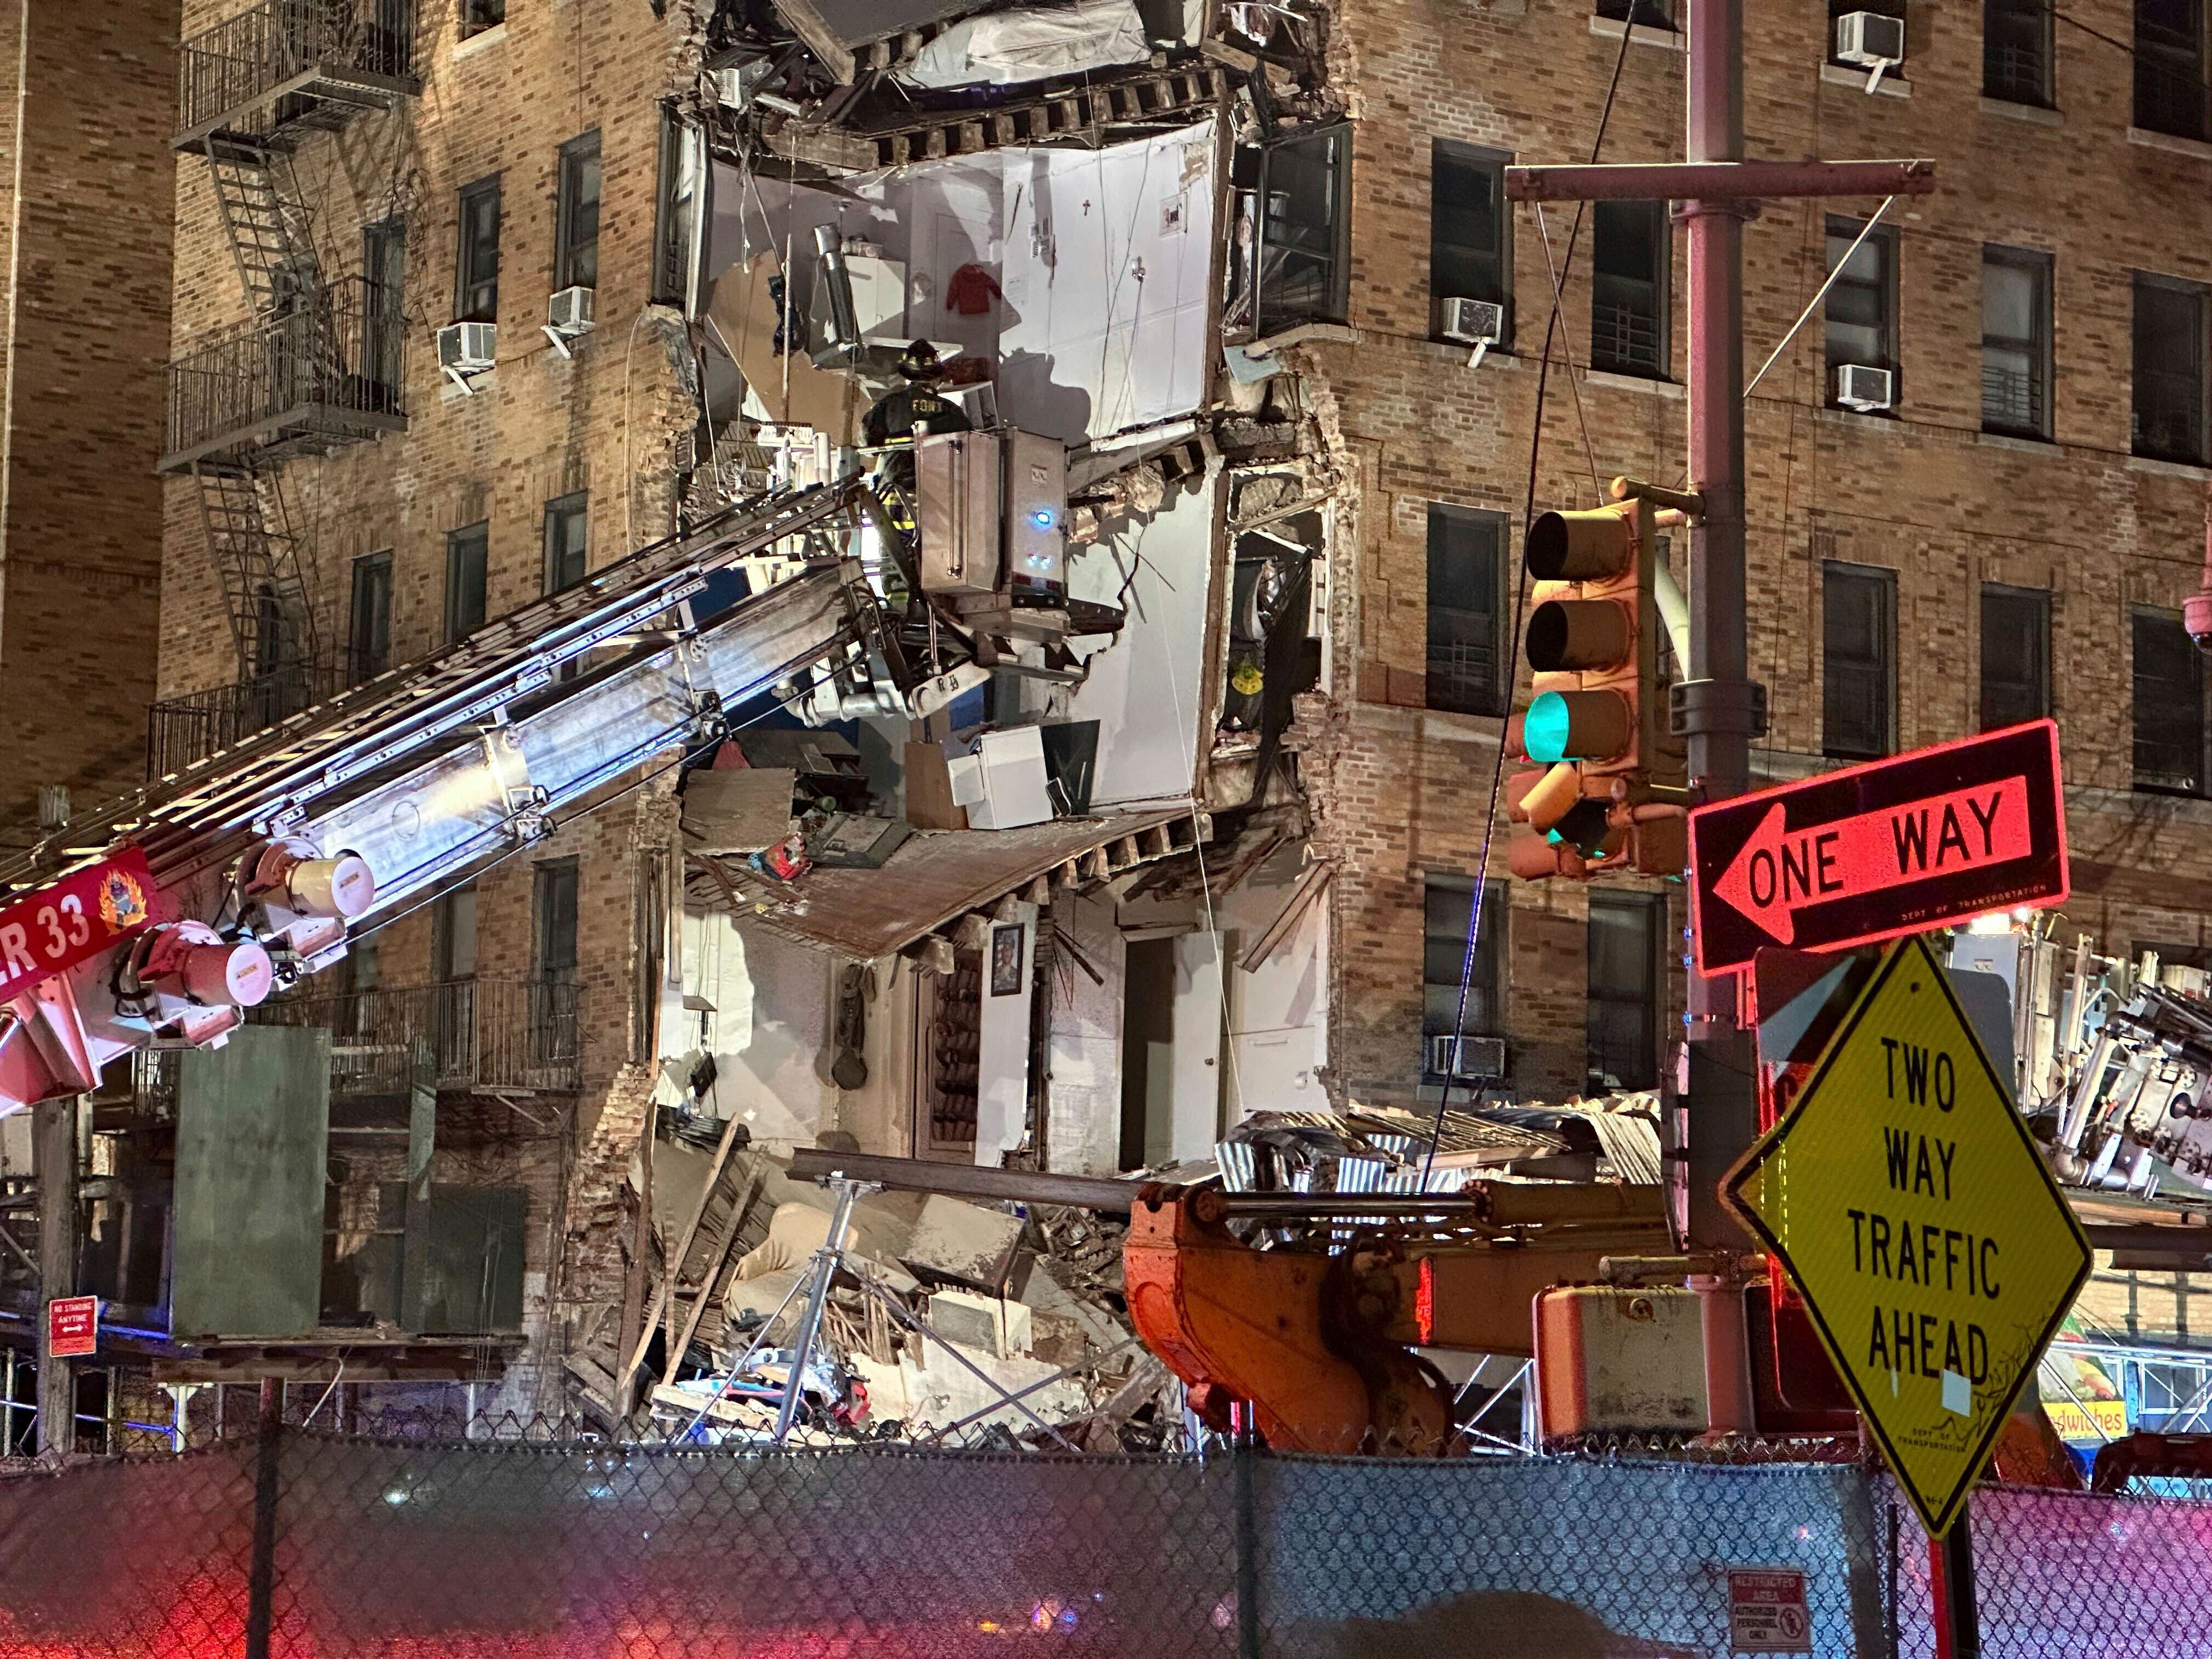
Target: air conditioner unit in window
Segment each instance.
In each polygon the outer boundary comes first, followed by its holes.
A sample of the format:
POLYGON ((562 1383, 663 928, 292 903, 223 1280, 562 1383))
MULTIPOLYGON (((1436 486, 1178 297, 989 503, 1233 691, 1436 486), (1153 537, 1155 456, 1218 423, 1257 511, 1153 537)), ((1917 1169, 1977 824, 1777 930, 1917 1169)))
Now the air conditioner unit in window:
POLYGON ((1844 364, 1837 370, 1837 401, 1841 406, 1863 412, 1891 409, 1893 404, 1893 375, 1890 370, 1866 366, 1844 364))
POLYGON ((465 388, 466 378, 491 369, 495 363, 496 325, 489 323, 464 322, 445 325, 436 331, 437 359, 441 370, 465 388))
POLYGON ((542 330, 555 349, 565 357, 569 356, 568 342, 592 330, 594 289, 586 286, 573 286, 553 292, 549 303, 549 322, 542 330))
POLYGON ((1905 24, 1903 19, 1870 11, 1854 11, 1839 15, 1836 20, 1835 55, 1838 62, 1870 70, 1868 90, 1874 91, 1884 72, 1902 64, 1905 59, 1905 24))
POLYGON ((1431 1075, 1469 1081, 1502 1081, 1506 1075, 1506 1057, 1504 1040, 1493 1037, 1455 1036, 1446 1035, 1429 1036, 1426 1071, 1431 1075))
POLYGON ((1504 307, 1497 302, 1455 297, 1443 300, 1442 335, 1447 339, 1470 345, 1496 344, 1502 340, 1504 323, 1504 307))

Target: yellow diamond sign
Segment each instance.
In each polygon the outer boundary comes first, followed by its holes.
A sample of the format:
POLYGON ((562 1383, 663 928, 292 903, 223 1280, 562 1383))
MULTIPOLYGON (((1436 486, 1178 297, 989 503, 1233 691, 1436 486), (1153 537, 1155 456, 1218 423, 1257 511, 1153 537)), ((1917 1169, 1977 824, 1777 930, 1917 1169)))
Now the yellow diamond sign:
POLYGON ((1790 1110, 1723 1180, 1723 1196, 1780 1261, 1806 1303, 1824 1343, 1931 1534, 1947 1531, 1983 1466, 2014 1399, 2091 1270, 2091 1250, 1943 973, 1917 936, 1891 945, 1790 1110))

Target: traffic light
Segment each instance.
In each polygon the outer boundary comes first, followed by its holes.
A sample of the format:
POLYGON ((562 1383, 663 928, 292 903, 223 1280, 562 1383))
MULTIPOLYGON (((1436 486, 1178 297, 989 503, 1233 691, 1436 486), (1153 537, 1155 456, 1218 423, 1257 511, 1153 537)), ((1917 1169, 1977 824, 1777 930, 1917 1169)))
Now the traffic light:
POLYGON ((1660 678, 1660 617, 1654 591, 1655 562, 1659 556, 1652 506, 1624 481, 1615 485, 1616 502, 1589 511, 1546 512, 1532 523, 1523 552, 1534 600, 1522 644, 1532 673, 1532 702, 1508 725, 1508 748, 1543 769, 1516 773, 1507 787, 1509 817, 1533 829, 1509 844, 1509 865, 1519 877, 1587 877, 1610 869, 1679 875, 1686 859, 1686 798, 1680 750, 1670 744, 1663 723, 1664 689, 1660 678))

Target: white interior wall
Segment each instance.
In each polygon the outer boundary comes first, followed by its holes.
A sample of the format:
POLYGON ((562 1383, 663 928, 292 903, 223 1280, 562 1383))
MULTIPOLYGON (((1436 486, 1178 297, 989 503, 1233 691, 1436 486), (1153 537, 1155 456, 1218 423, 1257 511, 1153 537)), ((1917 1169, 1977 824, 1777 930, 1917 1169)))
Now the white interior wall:
POLYGON ((1110 1176, 1118 1172, 1121 1133, 1125 951, 1110 896, 1091 895, 1060 896, 1052 908, 1052 920, 1073 936, 1073 946, 1099 973, 1104 983, 1096 983, 1080 968, 1066 960, 1055 978, 1050 1019, 1050 1072, 1046 1139, 1046 1167, 1052 1171, 1110 1176))
POLYGON ((1222 963, 1219 943, 1212 933, 1202 931, 1176 937, 1170 1072, 1173 1092, 1170 1157, 1178 1161, 1210 1158, 1219 1135, 1221 1107, 1222 963))
POLYGON ((1094 807, 1188 799, 1191 792, 1198 745, 1197 726, 1203 707, 1206 632, 1211 603, 1218 475, 1193 488, 1172 493, 1158 512, 1073 555, 1068 567, 1072 597, 1126 606, 1127 617, 1120 637, 1092 659, 1086 681, 1072 690, 1055 688, 1048 700, 1046 719, 1100 721, 1094 807))
POLYGON ((992 947, 985 951, 979 1037, 977 1125, 975 1159, 978 1166, 1000 1168, 1002 1153, 1019 1148, 1024 1138, 1027 1112, 1030 1012, 1034 977, 1034 946, 1038 907, 1023 902, 1016 905, 1018 924, 994 924, 992 947), (1011 994, 997 994, 992 990, 993 957, 999 925, 1018 925, 1021 931, 1018 989, 1011 994))
MULTIPOLYGON (((1324 1110, 1329 1103, 1317 1073, 1327 1061, 1328 904, 1326 893, 1308 906, 1294 929, 1254 972, 1237 965, 1230 975, 1230 1021, 1235 1061, 1229 1082, 1231 1121, 1256 1110, 1324 1110)), ((1218 923, 1236 939, 1236 958, 1239 963, 1281 912, 1304 873, 1302 842, 1280 847, 1216 906, 1218 923)))

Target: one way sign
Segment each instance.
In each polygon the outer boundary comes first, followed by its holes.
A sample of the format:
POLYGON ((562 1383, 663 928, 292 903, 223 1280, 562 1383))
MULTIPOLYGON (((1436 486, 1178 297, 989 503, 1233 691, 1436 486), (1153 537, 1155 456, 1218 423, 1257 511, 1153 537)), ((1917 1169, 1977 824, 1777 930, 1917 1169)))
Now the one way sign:
POLYGON ((1690 820, 1692 921, 1697 969, 1707 975, 1746 970, 1764 945, 1826 951, 1916 932, 1989 910, 2063 902, 2069 890, 2056 724, 2045 720, 1729 799, 1693 811, 1690 820))

